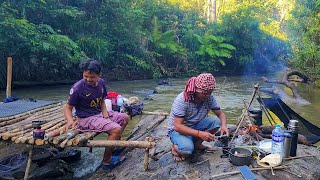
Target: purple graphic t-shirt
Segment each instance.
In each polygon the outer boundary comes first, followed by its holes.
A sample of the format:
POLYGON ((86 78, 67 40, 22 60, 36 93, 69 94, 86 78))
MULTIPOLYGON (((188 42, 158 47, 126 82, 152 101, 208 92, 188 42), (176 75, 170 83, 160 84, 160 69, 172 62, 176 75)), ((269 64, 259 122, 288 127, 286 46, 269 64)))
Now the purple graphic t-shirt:
POLYGON ((107 93, 105 81, 104 80, 100 78, 98 81, 98 86, 94 87, 86 83, 83 79, 75 83, 72 87, 69 94, 69 98, 67 102, 69 105, 74 106, 76 111, 76 115, 80 118, 84 118, 95 115, 101 113, 101 104, 105 97, 107 93))

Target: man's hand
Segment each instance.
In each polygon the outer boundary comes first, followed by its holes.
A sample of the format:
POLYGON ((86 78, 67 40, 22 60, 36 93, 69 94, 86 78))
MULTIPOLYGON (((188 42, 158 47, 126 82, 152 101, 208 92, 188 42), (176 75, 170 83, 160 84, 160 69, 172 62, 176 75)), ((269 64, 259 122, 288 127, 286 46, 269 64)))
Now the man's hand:
POLYGON ((65 132, 71 128, 73 128, 73 121, 67 121, 67 122, 64 127, 63 130, 65 132))
POLYGON ((226 134, 226 136, 229 136, 229 131, 227 127, 225 126, 221 126, 220 130, 221 134, 221 135, 226 134))
POLYGON ((198 131, 198 137, 205 141, 210 142, 214 140, 215 138, 216 137, 212 134, 206 131, 198 131))

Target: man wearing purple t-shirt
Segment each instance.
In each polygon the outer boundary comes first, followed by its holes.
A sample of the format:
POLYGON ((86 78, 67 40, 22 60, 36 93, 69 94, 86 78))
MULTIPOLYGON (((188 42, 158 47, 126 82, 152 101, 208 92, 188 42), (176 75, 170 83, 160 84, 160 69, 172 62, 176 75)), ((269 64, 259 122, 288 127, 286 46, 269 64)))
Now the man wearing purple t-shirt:
MULTIPOLYGON (((97 132, 104 132, 109 133, 108 140, 118 140, 121 138, 121 134, 126 126, 128 122, 129 118, 125 113, 121 113, 112 111, 107 111, 104 99, 107 93, 106 85, 104 80, 100 78, 101 74, 101 64, 94 60, 89 60, 79 65, 83 73, 83 79, 75 83, 72 87, 70 91, 68 100, 64 110, 64 113, 67 120, 67 123, 65 127, 66 130, 72 126, 73 122, 73 116, 72 111, 75 107, 76 116, 78 117, 78 123, 76 127, 78 130, 86 132, 86 131, 97 132)), ((105 170, 110 170, 119 165, 125 160, 125 156, 112 156, 113 148, 111 147, 106 147, 103 160, 103 164, 102 168, 105 170)))

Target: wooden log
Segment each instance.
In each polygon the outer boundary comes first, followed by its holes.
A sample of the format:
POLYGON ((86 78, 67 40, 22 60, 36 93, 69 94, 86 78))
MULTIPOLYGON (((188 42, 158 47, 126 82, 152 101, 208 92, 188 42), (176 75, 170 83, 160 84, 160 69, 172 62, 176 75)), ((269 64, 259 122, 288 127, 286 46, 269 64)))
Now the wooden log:
POLYGON ((78 138, 77 136, 73 142, 74 147, 75 146, 77 145, 86 143, 88 140, 94 137, 99 133, 96 132, 85 132, 85 133, 78 135, 78 138))
POLYGON ((122 147, 139 148, 151 148, 155 146, 156 144, 155 142, 141 141, 131 141, 113 140, 90 140, 83 146, 88 147, 122 147))
POLYGON ((11 96, 11 92, 12 78, 12 57, 8 57, 7 62, 7 81, 6 96, 7 98, 11 96))
POLYGON ((71 130, 66 133, 62 134, 57 137, 56 136, 53 140, 53 144, 59 144, 69 137, 73 137, 79 133, 79 131, 77 130, 71 130))

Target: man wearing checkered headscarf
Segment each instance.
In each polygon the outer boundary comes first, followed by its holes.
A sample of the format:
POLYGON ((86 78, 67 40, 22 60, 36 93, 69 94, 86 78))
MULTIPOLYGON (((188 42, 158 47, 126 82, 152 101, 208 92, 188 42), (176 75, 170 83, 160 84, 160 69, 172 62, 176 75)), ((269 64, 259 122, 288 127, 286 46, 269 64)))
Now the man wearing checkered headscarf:
POLYGON ((220 127, 221 134, 230 135, 226 126, 226 116, 221 110, 215 98, 211 94, 216 86, 216 81, 213 75, 209 73, 203 73, 195 77, 190 78, 187 82, 183 92, 176 97, 172 105, 170 116, 167 123, 168 135, 173 145, 171 151, 175 161, 185 161, 185 157, 191 154, 196 150, 210 150, 210 147, 202 145, 203 141, 214 141, 214 135, 220 127), (209 110, 213 111, 216 117, 208 117, 209 110))
POLYGON ((214 90, 216 86, 216 82, 215 79, 212 74, 208 73, 203 73, 195 77, 193 77, 188 80, 184 90, 184 100, 187 102, 194 99, 193 95, 194 97, 195 92, 200 92, 200 93, 204 92, 208 92, 214 90))

